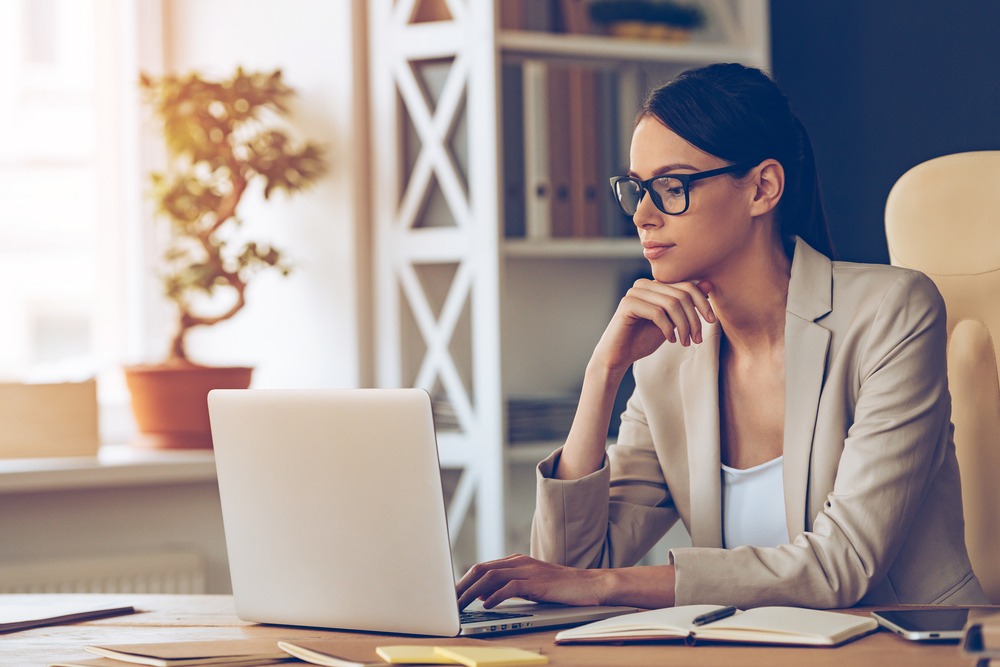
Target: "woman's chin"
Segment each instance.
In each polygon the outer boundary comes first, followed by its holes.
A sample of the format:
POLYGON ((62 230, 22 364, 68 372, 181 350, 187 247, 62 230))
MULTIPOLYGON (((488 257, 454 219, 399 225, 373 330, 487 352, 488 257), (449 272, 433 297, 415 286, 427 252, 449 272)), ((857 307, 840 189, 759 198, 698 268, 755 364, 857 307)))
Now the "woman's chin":
POLYGON ((668 268, 651 264, 652 275, 654 280, 661 283, 670 284, 690 281, 691 279, 688 274, 678 271, 674 268, 668 268))

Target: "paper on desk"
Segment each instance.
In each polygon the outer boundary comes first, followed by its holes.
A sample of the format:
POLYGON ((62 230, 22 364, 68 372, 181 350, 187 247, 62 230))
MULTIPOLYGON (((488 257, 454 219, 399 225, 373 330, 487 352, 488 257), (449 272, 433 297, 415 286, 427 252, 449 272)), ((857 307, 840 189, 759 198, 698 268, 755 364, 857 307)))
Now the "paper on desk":
POLYGON ((548 657, 537 652, 509 646, 468 647, 452 646, 440 646, 433 649, 438 655, 448 658, 468 667, 523 667, 549 664, 548 657))
POLYGON ((87 652, 120 661, 154 667, 178 667, 218 665, 228 667, 254 667, 293 661, 292 657, 277 647, 276 640, 249 639, 245 640, 229 640, 108 645, 84 647, 87 652))
MULTIPOLYGON (((91 659, 74 660, 50 663, 49 667, 123 667, 128 663, 118 660, 107 658, 95 658, 91 659)), ((293 664, 298 661, 290 661, 286 658, 281 660, 260 662, 260 661, 229 663, 222 663, 226 667, 258 667, 279 666, 287 667, 291 663, 293 664)), ((218 665, 219 663, 196 663, 199 665, 218 665)))
POLYGON ((397 651, 401 646, 388 643, 389 637, 375 637, 368 639, 330 637, 318 639, 290 639, 279 642, 279 646, 292 655, 308 662, 326 667, 367 667, 372 664, 382 667, 388 662, 392 664, 418 664, 410 661, 404 661, 405 655, 415 655, 415 651, 425 658, 419 664, 455 664, 454 661, 434 658, 433 648, 444 644, 470 647, 491 646, 489 642, 483 640, 470 638, 406 638, 405 643, 406 652, 397 651), (386 658, 385 655, 395 656, 391 659, 386 658))

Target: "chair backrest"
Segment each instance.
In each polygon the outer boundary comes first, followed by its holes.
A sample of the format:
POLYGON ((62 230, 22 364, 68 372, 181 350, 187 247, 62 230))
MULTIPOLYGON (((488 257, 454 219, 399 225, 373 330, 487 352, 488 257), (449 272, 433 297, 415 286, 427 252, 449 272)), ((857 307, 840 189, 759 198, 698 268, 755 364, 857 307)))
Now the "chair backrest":
POLYGON ((949 383, 953 401, 954 436, 962 479, 966 540, 973 566, 992 602, 1000 604, 1000 383, 997 340, 1000 335, 1000 151, 984 151, 948 155, 921 163, 904 174, 895 184, 887 199, 885 224, 891 263, 920 270, 934 281, 945 299, 947 310, 949 383))

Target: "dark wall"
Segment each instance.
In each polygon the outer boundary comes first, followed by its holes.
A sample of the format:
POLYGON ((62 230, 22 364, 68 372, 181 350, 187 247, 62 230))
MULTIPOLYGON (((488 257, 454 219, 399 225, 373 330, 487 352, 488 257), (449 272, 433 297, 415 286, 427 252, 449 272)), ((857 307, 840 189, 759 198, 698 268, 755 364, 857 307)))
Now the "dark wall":
POLYGON ((886 198, 894 182, 912 166, 937 156, 964 151, 1000 149, 1000 2, 995 0, 772 0, 772 72, 812 137, 832 236, 842 259, 888 263, 883 217, 886 198))

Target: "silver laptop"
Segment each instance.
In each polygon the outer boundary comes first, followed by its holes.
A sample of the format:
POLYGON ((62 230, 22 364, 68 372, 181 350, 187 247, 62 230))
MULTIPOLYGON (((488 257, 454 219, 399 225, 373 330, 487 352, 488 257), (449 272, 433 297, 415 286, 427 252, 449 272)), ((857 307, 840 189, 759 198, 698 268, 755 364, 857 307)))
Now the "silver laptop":
POLYGON ((630 607, 576 607, 557 605, 505 604, 480 616, 460 621, 430 398, 420 389, 316 390, 214 390, 208 397, 225 532, 236 608, 239 618, 252 622, 440 636, 497 633, 578 624, 636 610, 630 607))

